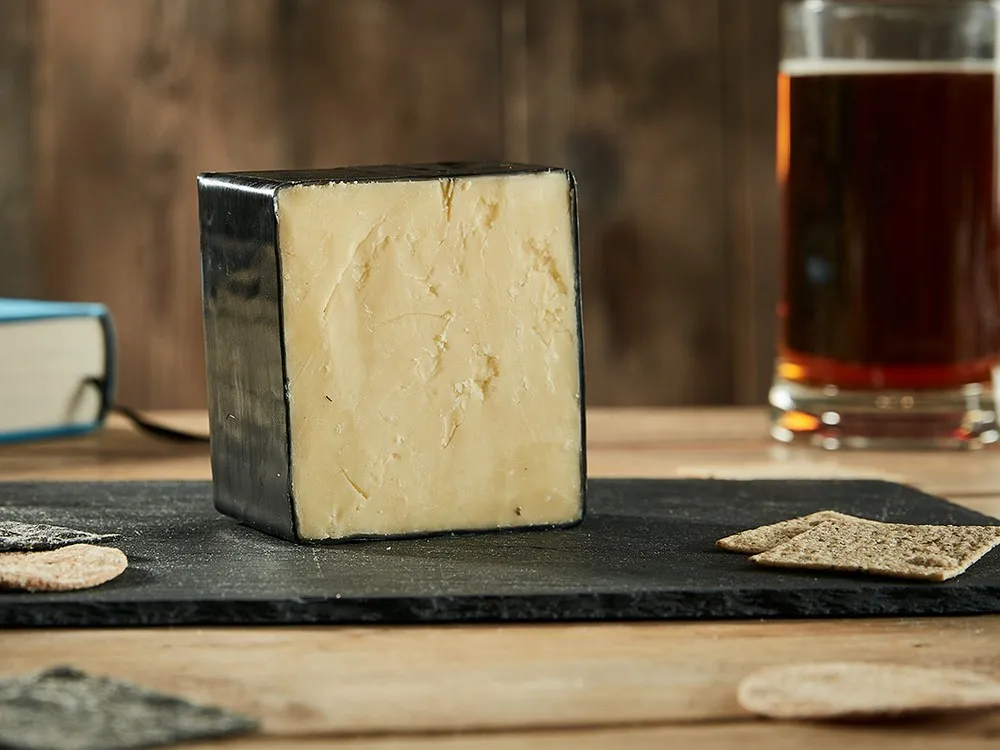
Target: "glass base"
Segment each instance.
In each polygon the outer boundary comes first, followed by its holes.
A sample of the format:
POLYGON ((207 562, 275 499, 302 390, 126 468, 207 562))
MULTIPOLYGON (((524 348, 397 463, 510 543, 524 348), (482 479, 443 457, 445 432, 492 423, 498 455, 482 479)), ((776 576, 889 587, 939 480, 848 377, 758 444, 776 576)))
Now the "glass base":
POLYGON ((831 386, 808 386, 776 377, 770 392, 770 431, 773 438, 786 443, 803 443, 831 450, 846 448, 869 449, 975 449, 1000 440, 992 383, 974 383, 947 390, 891 391, 850 391, 831 386))

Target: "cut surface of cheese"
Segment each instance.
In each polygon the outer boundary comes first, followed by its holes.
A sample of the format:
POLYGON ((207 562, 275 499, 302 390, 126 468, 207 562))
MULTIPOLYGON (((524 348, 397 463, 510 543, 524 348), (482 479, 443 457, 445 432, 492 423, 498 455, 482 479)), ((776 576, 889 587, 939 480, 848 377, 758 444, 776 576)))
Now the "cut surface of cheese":
POLYGON ((551 171, 388 181, 293 184, 276 189, 276 206, 290 468, 290 493, 298 536, 305 541, 571 524, 583 515, 583 431, 581 349, 572 186, 567 172, 551 171))

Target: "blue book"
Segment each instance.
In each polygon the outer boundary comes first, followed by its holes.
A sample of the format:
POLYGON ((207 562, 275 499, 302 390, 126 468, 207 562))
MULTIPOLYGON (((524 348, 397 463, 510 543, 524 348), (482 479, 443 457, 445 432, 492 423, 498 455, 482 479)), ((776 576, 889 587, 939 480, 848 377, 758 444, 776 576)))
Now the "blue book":
POLYGON ((60 302, 0 298, 0 443, 82 434, 96 429, 102 425, 113 400, 115 364, 114 329, 109 310, 101 304, 60 302))

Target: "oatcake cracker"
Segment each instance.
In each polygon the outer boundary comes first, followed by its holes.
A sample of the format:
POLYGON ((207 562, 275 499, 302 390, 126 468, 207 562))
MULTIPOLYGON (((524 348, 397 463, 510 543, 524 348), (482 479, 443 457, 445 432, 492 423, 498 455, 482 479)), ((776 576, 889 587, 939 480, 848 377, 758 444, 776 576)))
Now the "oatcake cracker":
POLYGON ((853 520, 855 517, 829 510, 823 510, 805 516, 747 530, 718 540, 715 545, 723 550, 749 554, 761 553, 787 541, 825 521, 853 520))
POLYGON ((224 737, 253 731, 258 725, 255 719, 220 708, 193 703, 179 697, 153 692, 129 683, 102 676, 90 675, 70 667, 54 667, 38 673, 3 677, 0 681, 0 746, 17 750, 123 750, 169 745, 192 740, 224 737))
POLYGON ((66 591, 90 588, 106 583, 121 574, 127 567, 127 558, 120 549, 77 544, 53 550, 38 552, 14 552, 0 553, 0 589, 15 589, 31 591, 66 591))
POLYGON ((99 534, 46 524, 33 524, 0 520, 0 552, 29 551, 48 550, 79 543, 98 544, 117 538, 118 534, 99 534))
POLYGON ((920 713, 984 709, 1000 706, 1000 682, 985 675, 969 671, 867 663, 832 662, 786 665, 766 668, 751 674, 740 683, 737 694, 738 704, 752 713, 777 719, 833 719, 889 717, 920 713))
POLYGON ((769 566, 857 572, 888 576, 943 581, 957 576, 1000 543, 1000 526, 940 526, 885 523, 853 518, 826 521, 771 549, 750 558, 755 563, 769 566))

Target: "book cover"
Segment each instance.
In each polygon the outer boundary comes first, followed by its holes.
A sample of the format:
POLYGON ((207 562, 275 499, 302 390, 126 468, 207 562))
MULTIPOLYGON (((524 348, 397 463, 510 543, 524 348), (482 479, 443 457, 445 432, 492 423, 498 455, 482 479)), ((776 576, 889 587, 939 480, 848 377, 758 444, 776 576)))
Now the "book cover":
POLYGON ((101 426, 113 401, 115 364, 114 329, 109 310, 101 304, 0 298, 0 443, 84 434, 101 426))

